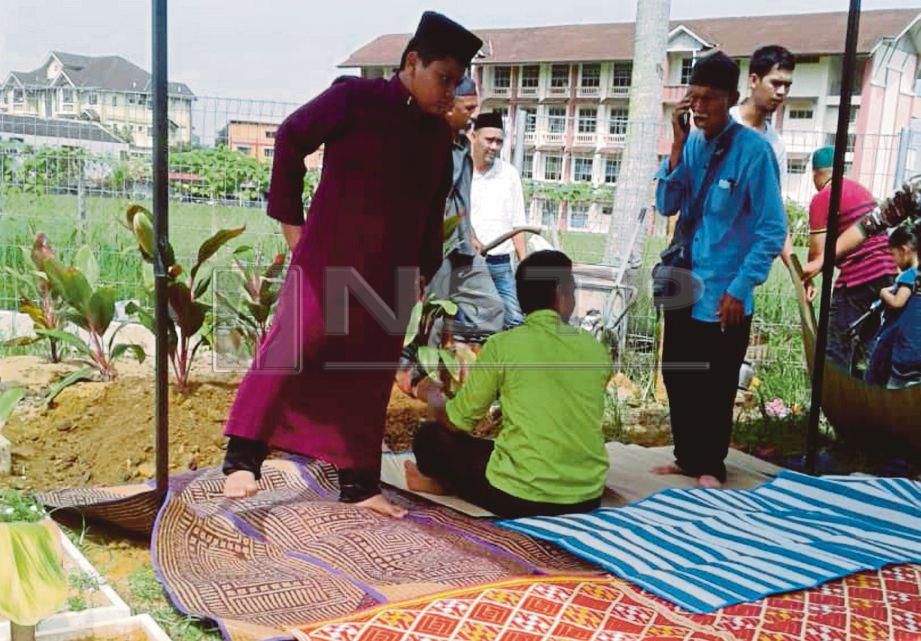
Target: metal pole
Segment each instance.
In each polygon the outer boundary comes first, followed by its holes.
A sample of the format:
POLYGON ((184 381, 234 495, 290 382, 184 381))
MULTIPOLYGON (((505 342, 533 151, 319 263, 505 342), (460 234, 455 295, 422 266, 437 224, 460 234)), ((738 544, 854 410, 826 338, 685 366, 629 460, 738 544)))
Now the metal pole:
POLYGON ((838 221, 851 102, 853 81, 856 71, 856 47, 859 30, 860 0, 850 0, 840 95, 840 103, 836 135, 831 194, 829 206, 824 253, 825 258, 822 273, 822 287, 819 318, 813 366, 811 405, 806 438, 806 469, 811 474, 815 473, 816 467, 819 423, 830 312, 830 304, 838 231, 838 221))
POLYGON ((155 366, 156 486, 157 493, 162 497, 168 489, 168 337, 167 333, 168 295, 168 265, 164 264, 163 256, 167 256, 168 236, 168 141, 167 0, 152 0, 152 68, 153 90, 153 195, 154 233, 157 250, 154 261, 155 285, 156 354, 155 366))

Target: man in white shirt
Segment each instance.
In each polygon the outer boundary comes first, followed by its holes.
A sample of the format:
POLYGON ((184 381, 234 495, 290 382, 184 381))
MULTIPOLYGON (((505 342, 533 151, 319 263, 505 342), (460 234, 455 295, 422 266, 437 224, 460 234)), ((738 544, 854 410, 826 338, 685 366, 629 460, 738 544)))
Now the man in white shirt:
POLYGON ((741 124, 761 132, 773 148, 779 167, 782 182, 787 172, 787 155, 783 139, 768 119, 783 103, 790 90, 796 58, 786 49, 776 44, 758 48, 752 55, 749 71, 749 85, 750 95, 739 105, 731 109, 730 115, 741 124))
MULTIPOLYGON (((471 137, 474 170, 471 191, 471 214, 470 219, 474 234, 474 245, 477 250, 515 228, 526 225, 523 191, 520 177, 516 168, 498 157, 504 142, 502 116, 496 112, 482 113, 477 117, 471 137)), ((523 234, 519 234, 488 251, 486 259, 491 276, 504 305, 505 316, 504 323, 506 328, 520 325, 524 319, 517 299, 514 275, 511 264, 511 253, 515 252, 519 261, 526 257, 526 244, 523 234)))
MULTIPOLYGON (((758 49, 753 53, 749 67, 749 96, 739 105, 730 109, 730 115, 741 124, 760 132, 772 147, 779 167, 781 191, 786 180, 788 165, 785 144, 780 134, 768 119, 783 103, 789 92, 792 83, 795 66, 795 58, 789 50, 778 45, 768 45, 758 49)), ((785 263, 793 250, 792 240, 788 233, 781 256, 785 263)))

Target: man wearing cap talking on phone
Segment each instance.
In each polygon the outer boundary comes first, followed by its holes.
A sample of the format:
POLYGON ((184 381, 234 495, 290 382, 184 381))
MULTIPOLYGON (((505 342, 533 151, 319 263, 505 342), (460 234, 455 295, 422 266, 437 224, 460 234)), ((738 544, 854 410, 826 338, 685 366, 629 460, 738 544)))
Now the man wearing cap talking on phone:
POLYGON ((674 138, 670 153, 657 174, 656 208, 663 215, 680 214, 673 243, 663 254, 661 264, 687 275, 688 286, 661 303, 665 311, 663 375, 669 399, 675 463, 654 469, 659 474, 682 474, 696 477, 701 487, 720 487, 726 479, 725 457, 728 453, 739 370, 747 348, 752 320, 754 288, 767 279, 773 260, 781 253, 786 235, 786 215, 781 198, 778 164, 771 146, 761 134, 734 121, 729 112, 738 100, 739 67, 721 51, 699 59, 693 70, 689 90, 676 107, 672 119, 674 138))

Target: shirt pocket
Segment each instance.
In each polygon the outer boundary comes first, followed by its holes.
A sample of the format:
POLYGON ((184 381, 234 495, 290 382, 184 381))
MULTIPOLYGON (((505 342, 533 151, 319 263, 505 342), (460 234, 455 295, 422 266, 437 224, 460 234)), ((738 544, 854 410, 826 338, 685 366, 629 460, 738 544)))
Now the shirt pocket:
POLYGON ((715 214, 721 218, 731 217, 735 209, 734 205, 739 189, 736 183, 733 179, 720 179, 715 181, 710 189, 706 206, 706 212, 715 214))

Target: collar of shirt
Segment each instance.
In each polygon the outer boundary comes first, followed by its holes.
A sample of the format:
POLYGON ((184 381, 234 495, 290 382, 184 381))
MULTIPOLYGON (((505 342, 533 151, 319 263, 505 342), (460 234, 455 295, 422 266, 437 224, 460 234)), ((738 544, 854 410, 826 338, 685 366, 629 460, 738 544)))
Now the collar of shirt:
POLYGON ((550 309, 539 309, 527 314, 525 318, 525 324, 529 326, 546 327, 555 327, 562 324, 562 320, 557 311, 550 309))

